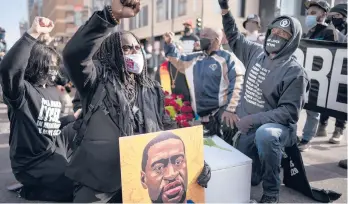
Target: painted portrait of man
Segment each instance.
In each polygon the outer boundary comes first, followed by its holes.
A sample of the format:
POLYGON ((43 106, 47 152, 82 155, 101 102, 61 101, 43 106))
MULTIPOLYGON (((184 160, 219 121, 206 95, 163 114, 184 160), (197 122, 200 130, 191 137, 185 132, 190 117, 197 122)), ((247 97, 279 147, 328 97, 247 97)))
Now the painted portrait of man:
POLYGON ((185 152, 185 145, 180 137, 170 132, 163 132, 149 142, 145 147, 143 151, 142 160, 141 183, 144 189, 147 189, 150 198, 153 203, 192 203, 192 201, 186 199, 187 188, 188 184, 188 179, 187 164, 185 152))

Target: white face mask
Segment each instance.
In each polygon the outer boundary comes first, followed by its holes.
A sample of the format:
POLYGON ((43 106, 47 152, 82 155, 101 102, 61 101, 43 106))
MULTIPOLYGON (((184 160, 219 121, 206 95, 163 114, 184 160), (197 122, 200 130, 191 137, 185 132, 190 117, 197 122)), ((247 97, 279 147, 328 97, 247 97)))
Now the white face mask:
POLYGON ((125 60, 125 64, 128 71, 132 73, 138 74, 142 73, 144 66, 144 59, 142 54, 140 53, 136 54, 134 54, 126 55, 124 56, 125 60))

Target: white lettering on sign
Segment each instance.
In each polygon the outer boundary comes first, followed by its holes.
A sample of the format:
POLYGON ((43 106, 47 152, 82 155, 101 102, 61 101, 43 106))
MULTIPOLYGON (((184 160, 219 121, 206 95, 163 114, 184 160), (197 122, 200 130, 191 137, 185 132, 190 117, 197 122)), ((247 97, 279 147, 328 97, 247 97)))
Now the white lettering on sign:
MULTIPOLYGON (((347 75, 342 75, 342 70, 344 59, 347 58, 347 49, 338 49, 334 57, 332 53, 329 49, 323 48, 307 48, 306 55, 301 49, 297 49, 294 54, 301 65, 305 67, 307 73, 309 78, 315 80, 319 83, 319 87, 317 100, 316 105, 320 107, 347 113, 346 103, 337 102, 338 88, 340 84, 347 84, 347 75), (314 57, 320 57, 323 61, 320 70, 313 70, 314 61, 314 57), (328 75, 332 69, 331 77, 329 80, 328 75)), ((306 97, 308 99, 308 92, 306 97)))
POLYGON ((61 124, 59 120, 61 111, 61 103, 58 101, 52 101, 44 99, 42 99, 41 104, 41 106, 39 114, 37 121, 37 125, 40 134, 44 134, 52 136, 58 136, 61 132, 59 128, 61 124))
POLYGON ((335 56, 331 75, 330 87, 329 89, 327 105, 331 109, 336 110, 342 112, 346 112, 347 110, 347 104, 339 102, 337 102, 337 96, 338 92, 339 84, 347 84, 347 75, 342 75, 342 70, 344 58, 347 58, 347 50, 345 49, 338 49, 335 56))

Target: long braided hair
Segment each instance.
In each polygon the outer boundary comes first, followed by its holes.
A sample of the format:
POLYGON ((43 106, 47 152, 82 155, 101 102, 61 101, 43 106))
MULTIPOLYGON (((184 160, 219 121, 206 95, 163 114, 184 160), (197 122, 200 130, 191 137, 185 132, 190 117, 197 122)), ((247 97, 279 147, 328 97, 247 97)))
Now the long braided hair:
POLYGON ((100 61, 101 63, 106 69, 110 69, 112 74, 116 78, 116 82, 117 81, 121 82, 121 86, 123 86, 125 90, 126 97, 130 100, 135 96, 136 92, 137 85, 145 87, 154 87, 154 81, 148 77, 146 60, 143 51, 142 53, 144 60, 144 66, 143 70, 141 74, 134 74, 133 78, 128 71, 125 65, 124 54, 122 49, 122 45, 121 36, 127 34, 131 34, 137 41, 140 45, 139 39, 132 33, 128 31, 121 31, 113 33, 104 40, 99 49, 94 56, 94 59, 100 61))

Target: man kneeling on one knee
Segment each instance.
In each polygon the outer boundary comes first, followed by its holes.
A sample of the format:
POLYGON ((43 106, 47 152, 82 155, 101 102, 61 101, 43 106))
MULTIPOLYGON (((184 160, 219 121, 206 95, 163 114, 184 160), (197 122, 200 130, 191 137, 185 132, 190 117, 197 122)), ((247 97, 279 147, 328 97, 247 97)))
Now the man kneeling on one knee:
POLYGON ((223 33, 221 29, 204 28, 201 32, 200 46, 202 51, 185 54, 180 54, 173 43, 174 33, 166 33, 164 37, 166 44, 164 48, 166 56, 173 65, 181 72, 185 74, 188 82, 192 101, 192 106, 195 112, 202 118, 202 122, 209 135, 217 135, 221 137, 220 127, 223 123, 225 140, 227 140, 225 132, 231 132, 233 124, 239 119, 235 114, 235 109, 239 102, 245 70, 244 66, 240 61, 233 53, 220 49, 223 33))
POLYGON ((299 65, 293 55, 299 45, 302 32, 301 24, 298 20, 289 16, 281 16, 273 20, 267 30, 264 45, 262 46, 247 40, 238 29, 235 21, 229 8, 229 0, 218 0, 222 11, 223 26, 231 49, 246 67, 245 81, 240 103, 235 111, 240 118, 236 125, 238 129, 243 134, 239 137, 237 148, 242 152, 253 159, 252 185, 256 185, 263 181, 263 195, 260 201, 262 203, 274 203, 278 202, 280 183, 280 166, 282 155, 281 149, 286 146, 293 146, 296 142, 296 124, 299 118, 300 112, 304 105, 305 101, 305 94, 309 87, 309 83, 307 75, 303 67, 299 65))

